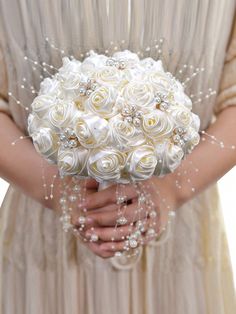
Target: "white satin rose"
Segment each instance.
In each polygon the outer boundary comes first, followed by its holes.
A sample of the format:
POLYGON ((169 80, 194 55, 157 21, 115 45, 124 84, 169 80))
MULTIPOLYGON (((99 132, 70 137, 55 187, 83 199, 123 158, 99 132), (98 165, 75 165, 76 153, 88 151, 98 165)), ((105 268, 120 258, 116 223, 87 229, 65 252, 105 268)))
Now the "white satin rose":
POLYGON ((189 128, 186 133, 185 136, 187 140, 183 148, 184 152, 187 154, 191 153, 194 148, 194 147, 198 145, 200 141, 200 136, 198 132, 193 128, 189 128))
POLYGON ((141 81, 132 81, 126 85, 125 86, 122 91, 122 95, 128 104, 137 106, 143 109, 148 108, 150 109, 155 108, 154 95, 153 86, 149 83, 141 81))
POLYGON ((87 177, 87 166, 86 168, 87 160, 89 155, 89 151, 80 145, 79 147, 71 149, 60 149, 58 153, 58 166, 60 174, 60 175, 64 176, 76 174, 82 177, 87 177))
POLYGON ((200 119, 198 115, 192 112, 191 113, 192 117, 192 121, 191 126, 195 131, 199 132, 200 126, 200 119))
POLYGON ((39 95, 45 95, 58 97, 62 94, 61 85, 60 87, 60 82, 55 78, 45 78, 40 84, 40 88, 39 95))
POLYGON ((71 60, 67 57, 63 57, 63 65, 59 70, 57 76, 57 77, 61 83, 62 87, 66 90, 71 90, 78 89, 82 78, 82 75, 80 67, 81 67, 81 62, 75 59, 71 60))
POLYGON ((44 118, 44 117, 52 107, 56 105, 58 101, 57 101, 56 97, 48 95, 39 95, 34 99, 32 105, 31 103, 32 112, 34 112, 40 119, 44 118))
POLYGON ((43 120, 39 119, 37 115, 33 113, 30 113, 28 116, 28 123, 27 127, 29 135, 32 136, 33 133, 37 132, 40 128, 44 127, 48 127, 46 120, 43 120))
POLYGON ((92 93, 87 100, 85 104, 86 111, 90 111, 104 118, 109 118, 113 116, 117 113, 116 101, 117 95, 117 90, 112 87, 105 86, 101 86, 94 91, 92 93))
POLYGON ((49 110, 47 117, 48 121, 52 126, 53 128, 58 130, 62 128, 65 128, 72 124, 74 119, 79 113, 74 103, 72 102, 60 102, 49 110))
POLYGON ((180 164, 184 156, 184 152, 183 151, 179 146, 175 145, 168 140, 165 140, 155 144, 155 153, 158 161, 157 164, 154 174, 158 176, 162 176, 174 171, 180 164))
POLYGON ((167 94, 171 91, 176 88, 175 81, 172 80, 170 76, 168 76, 166 72, 162 71, 151 71, 149 72, 148 72, 145 79, 152 85, 156 93, 157 92, 167 94))
POLYGON ((169 112, 171 115, 176 124, 176 126, 188 127, 191 125, 192 121, 192 112, 184 106, 182 105, 174 105, 170 107, 169 112))
POLYGON ((78 139, 81 144, 82 145, 87 148, 95 148, 104 144, 107 142, 109 128, 108 126, 108 122, 104 119, 100 117, 93 114, 84 114, 75 120, 74 125, 74 130, 76 135, 78 139))
POLYGON ((174 102, 178 105, 182 105, 186 107, 188 110, 192 110, 192 102, 190 98, 185 94, 183 90, 178 90, 173 93, 173 98, 174 102))
POLYGON ((109 181, 118 182, 121 178, 121 172, 124 167, 125 163, 125 155, 121 153, 121 152, 114 148, 108 147, 103 148, 105 149, 96 149, 92 150, 87 163, 87 167, 89 176, 93 178, 99 182, 109 181))
POLYGON ((129 176, 132 181, 146 180, 152 176, 155 170, 157 162, 157 159, 155 155, 154 148, 151 146, 147 145, 143 145, 143 146, 138 147, 131 151, 128 156, 127 159, 127 163, 125 169, 127 172, 129 176))
POLYGON ((159 110, 156 110, 148 114, 143 115, 142 126, 144 132, 148 137, 154 141, 163 139, 164 138, 170 137, 172 133, 174 128, 174 124, 170 118, 169 118, 168 114, 159 110))
POLYGON ((143 67, 139 64, 138 64, 134 67, 128 67, 123 70, 124 75, 126 82, 124 83, 127 83, 134 80, 134 81, 143 80, 145 75, 145 68, 143 67))
POLYGON ((140 65, 145 69, 145 72, 148 71, 164 72, 162 61, 160 60, 155 61, 153 58, 152 58, 149 57, 145 58, 140 61, 140 65))
POLYGON ((32 134, 32 138, 34 146, 37 152, 41 154, 43 156, 49 161, 56 164, 57 158, 58 142, 58 138, 57 134, 53 132, 50 128, 40 128, 40 129, 32 134))
POLYGON ((103 85, 108 86, 112 86, 117 88, 123 84, 122 82, 123 76, 122 72, 118 70, 115 66, 105 66, 100 68, 94 73, 93 77, 97 83, 103 85))
POLYGON ((132 67, 136 66, 139 62, 139 58, 137 54, 132 52, 128 50, 123 50, 125 51, 120 51, 113 54, 113 58, 119 61, 124 61, 127 67, 132 67))
POLYGON ((134 126, 133 124, 128 122, 123 119, 121 115, 118 115, 109 120, 110 138, 111 145, 112 145, 118 148, 122 151, 127 151, 131 149, 144 143, 145 143, 146 139, 142 131, 134 126))
POLYGON ((81 65, 81 70, 84 74, 89 75, 95 72, 97 69, 106 65, 106 60, 107 62, 108 57, 104 55, 100 55, 92 51, 91 51, 89 56, 86 58, 84 60, 81 65))

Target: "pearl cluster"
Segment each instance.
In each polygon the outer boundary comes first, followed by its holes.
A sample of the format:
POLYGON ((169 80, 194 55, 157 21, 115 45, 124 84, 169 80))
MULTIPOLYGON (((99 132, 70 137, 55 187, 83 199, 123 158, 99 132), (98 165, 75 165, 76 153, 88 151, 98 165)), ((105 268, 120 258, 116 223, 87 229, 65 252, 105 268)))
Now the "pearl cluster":
POLYGON ((156 108, 162 110, 162 111, 166 111, 170 106, 170 105, 167 100, 167 94, 161 93, 162 92, 157 92, 155 95, 154 101, 156 102, 156 108))
POLYGON ((60 137, 60 143, 58 144, 62 143, 64 149, 65 148, 71 148, 69 149, 76 148, 78 146, 79 142, 73 129, 69 128, 65 128, 62 133, 61 132, 59 139, 60 137))
POLYGON ((122 108, 121 113, 122 117, 123 116, 124 121, 129 122, 127 123, 132 123, 134 126, 139 127, 140 127, 142 119, 142 111, 138 110, 136 106, 134 105, 126 105, 122 108))
POLYGON ((106 61, 106 65, 109 66, 114 66, 121 70, 125 69, 127 65, 125 60, 124 59, 120 59, 118 60, 114 58, 110 58, 106 61))
POLYGON ((186 141, 187 143, 189 139, 188 138, 186 135, 187 131, 184 127, 176 127, 173 132, 173 136, 172 138, 174 143, 179 146, 181 147, 185 145, 186 141))
POLYGON ((90 96, 91 93, 97 88, 97 84, 93 78, 88 78, 84 80, 82 80, 79 84, 79 92, 80 96, 90 96))

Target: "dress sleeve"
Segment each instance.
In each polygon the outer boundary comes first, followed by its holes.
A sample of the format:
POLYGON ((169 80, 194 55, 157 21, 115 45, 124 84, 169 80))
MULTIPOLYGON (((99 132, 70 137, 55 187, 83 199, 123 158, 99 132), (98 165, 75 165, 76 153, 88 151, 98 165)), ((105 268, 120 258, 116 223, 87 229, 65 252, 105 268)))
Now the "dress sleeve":
POLYGON ((8 90, 6 65, 5 63, 4 56, 1 49, 1 45, 0 48, 0 111, 3 112, 4 112, 10 115, 10 111, 8 103, 8 95, 7 90, 8 90))
POLYGON ((225 63, 223 69, 219 92, 218 96, 216 100, 216 104, 214 108, 214 111, 216 115, 220 113, 223 109, 229 106, 236 105, 236 18, 234 21, 231 38, 229 44, 228 49, 226 54, 225 63))

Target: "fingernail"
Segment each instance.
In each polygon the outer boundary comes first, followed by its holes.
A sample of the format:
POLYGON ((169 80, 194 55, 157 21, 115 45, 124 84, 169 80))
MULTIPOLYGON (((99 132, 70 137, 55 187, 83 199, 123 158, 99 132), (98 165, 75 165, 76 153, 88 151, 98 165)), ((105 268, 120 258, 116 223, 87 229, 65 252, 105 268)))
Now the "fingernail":
POLYGON ((104 243, 106 244, 101 244, 100 246, 101 250, 106 251, 113 251, 115 248, 114 244, 110 245, 112 244, 108 244, 104 243))

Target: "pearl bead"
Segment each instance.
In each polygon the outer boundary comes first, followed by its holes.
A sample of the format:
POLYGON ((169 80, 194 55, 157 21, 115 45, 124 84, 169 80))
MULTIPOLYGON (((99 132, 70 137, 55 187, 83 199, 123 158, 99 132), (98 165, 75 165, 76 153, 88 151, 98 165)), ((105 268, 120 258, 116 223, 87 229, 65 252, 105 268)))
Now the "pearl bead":
POLYGON ((79 215, 78 222, 80 225, 84 225, 86 221, 86 217, 82 216, 80 216, 79 215))
POLYGON ((138 242, 134 239, 130 239, 129 242, 129 246, 132 248, 136 248, 138 244, 138 242))
POLYGON ((99 238, 97 234, 92 234, 90 238, 91 242, 97 242, 99 238))

